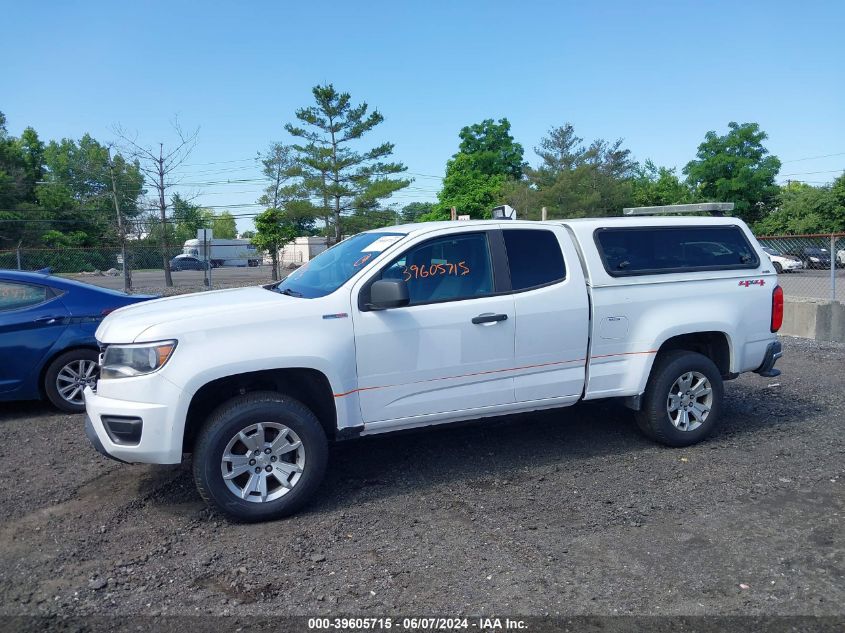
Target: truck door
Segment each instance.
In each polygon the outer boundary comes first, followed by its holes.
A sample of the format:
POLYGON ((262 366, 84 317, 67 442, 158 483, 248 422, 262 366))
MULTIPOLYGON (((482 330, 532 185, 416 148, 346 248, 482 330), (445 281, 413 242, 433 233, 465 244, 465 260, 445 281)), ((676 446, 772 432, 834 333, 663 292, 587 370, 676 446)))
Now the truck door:
POLYGON ((515 365, 518 369, 514 379, 515 401, 520 402, 553 398, 567 400, 580 399, 584 386, 589 326, 589 308, 587 291, 581 266, 572 241, 563 227, 546 226, 510 228, 503 224, 503 236, 509 267, 515 314, 515 365))
MULTIPOLYGON (((514 396, 512 375, 514 348, 514 301, 509 294, 497 294, 501 276, 495 270, 488 231, 472 231, 442 235, 411 246, 369 280, 393 278, 403 279, 407 283, 411 302, 405 307, 375 311, 358 310, 354 314, 359 397, 363 421, 368 423, 512 404, 514 396)), ((500 261, 495 265, 504 269, 504 262, 500 261)))

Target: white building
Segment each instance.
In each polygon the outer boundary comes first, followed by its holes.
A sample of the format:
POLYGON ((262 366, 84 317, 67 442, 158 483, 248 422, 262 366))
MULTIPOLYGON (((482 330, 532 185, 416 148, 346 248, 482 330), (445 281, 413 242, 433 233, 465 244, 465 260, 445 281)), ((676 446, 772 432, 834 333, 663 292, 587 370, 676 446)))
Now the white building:
POLYGON ((287 244, 280 251, 280 264, 295 264, 300 265, 309 261, 327 248, 327 239, 324 237, 310 236, 312 237, 297 237, 294 242, 287 244))

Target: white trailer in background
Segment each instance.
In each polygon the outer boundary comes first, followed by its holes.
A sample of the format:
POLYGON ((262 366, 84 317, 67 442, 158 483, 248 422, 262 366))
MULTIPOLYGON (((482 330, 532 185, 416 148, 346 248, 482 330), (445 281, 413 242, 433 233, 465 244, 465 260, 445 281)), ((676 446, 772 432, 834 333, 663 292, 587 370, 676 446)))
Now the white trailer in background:
POLYGON ((327 241, 325 237, 311 236, 296 237, 297 238, 280 249, 279 258, 280 263, 284 265, 289 264, 301 265, 308 262, 322 252, 327 249, 327 241))
POLYGON ((248 239, 236 239, 232 240, 222 239, 209 239, 206 255, 206 247, 202 240, 196 239, 190 239, 185 241, 183 248, 183 255, 196 258, 204 261, 208 259, 212 267, 228 266, 235 267, 258 266, 261 262, 261 255, 248 239))

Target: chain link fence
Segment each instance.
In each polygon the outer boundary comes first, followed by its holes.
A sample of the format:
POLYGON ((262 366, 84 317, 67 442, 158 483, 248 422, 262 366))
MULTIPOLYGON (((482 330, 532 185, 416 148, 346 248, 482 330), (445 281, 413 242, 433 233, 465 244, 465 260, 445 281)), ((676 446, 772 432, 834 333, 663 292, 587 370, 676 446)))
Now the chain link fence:
MULTIPOLYGON (((124 263, 120 245, 82 248, 23 248, 11 250, 0 250, 0 269, 31 271, 49 269, 53 273, 114 289, 124 289, 124 263)), ((197 289, 266 283, 271 281, 271 267, 262 263, 258 267, 221 267, 206 271, 199 265, 196 270, 171 270, 174 286, 197 289), (206 276, 210 277, 210 283, 206 284, 206 276)), ((166 288, 163 255, 167 256, 168 261, 182 252, 182 246, 169 247, 165 252, 160 246, 142 246, 129 242, 126 249, 126 264, 130 271, 133 291, 155 290, 160 291, 166 288)))
MULTIPOLYGON (((757 238, 770 255, 786 297, 845 301, 845 234, 766 236, 757 238)), ((117 245, 87 248, 28 248, 0 251, 0 269, 37 270, 48 268, 54 273, 66 275, 115 289, 124 288, 121 248, 117 245)), ((205 285, 205 270, 179 270, 172 273, 174 284, 183 287, 225 287, 229 285, 245 285, 252 281, 257 284, 270 282, 272 276, 271 267, 263 261, 257 268, 235 268, 225 267, 211 270, 211 285, 205 285)), ((128 242, 127 247, 127 265, 131 272, 133 290, 165 288, 162 251, 159 246, 144 246, 128 242)), ((303 255, 291 249, 285 249, 282 259, 283 266, 292 267, 302 263, 303 255)), ((182 246, 172 246, 166 252, 168 260, 182 252, 182 246)))
POLYGON ((770 255, 774 267, 779 274, 779 282, 787 298, 806 298, 845 302, 845 234, 829 234, 758 237, 758 241, 770 255))

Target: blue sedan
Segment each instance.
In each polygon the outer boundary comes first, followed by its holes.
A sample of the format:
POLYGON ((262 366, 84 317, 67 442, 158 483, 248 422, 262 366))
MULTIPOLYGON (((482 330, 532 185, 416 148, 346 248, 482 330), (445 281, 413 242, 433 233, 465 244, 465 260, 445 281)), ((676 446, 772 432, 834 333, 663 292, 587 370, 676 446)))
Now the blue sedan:
POLYGON ((98 349, 94 334, 103 317, 110 312, 121 307, 157 297, 146 295, 131 295, 42 273, 0 270, 0 401, 46 398, 61 410, 72 412, 84 412, 83 388, 97 380, 98 349))

